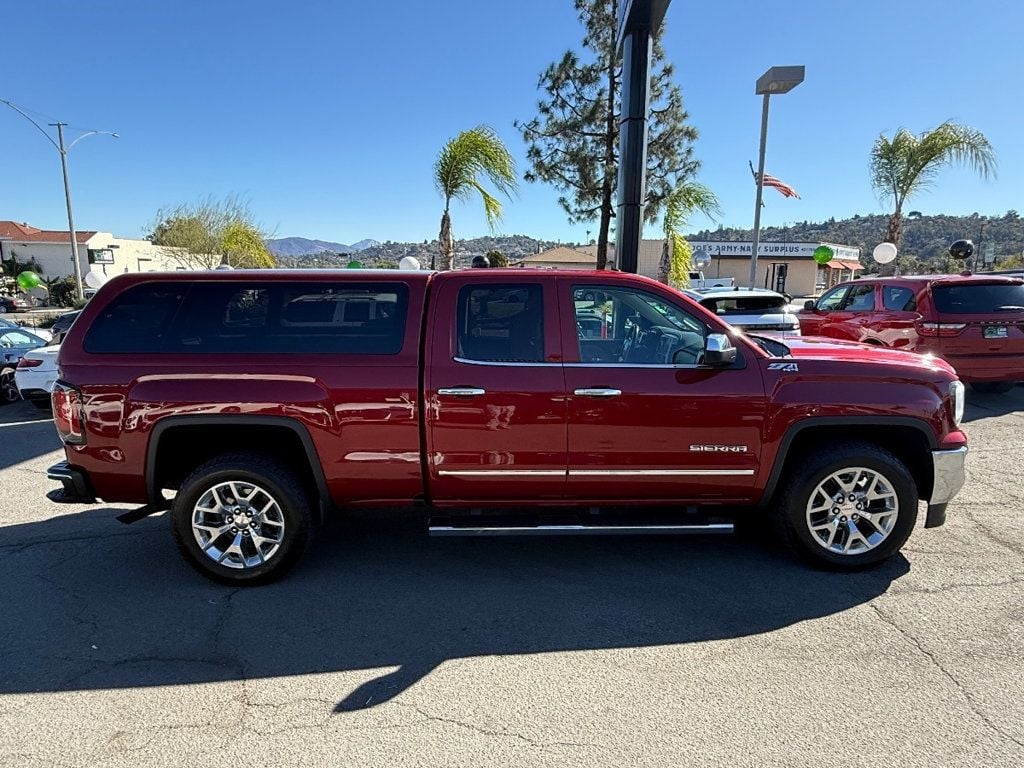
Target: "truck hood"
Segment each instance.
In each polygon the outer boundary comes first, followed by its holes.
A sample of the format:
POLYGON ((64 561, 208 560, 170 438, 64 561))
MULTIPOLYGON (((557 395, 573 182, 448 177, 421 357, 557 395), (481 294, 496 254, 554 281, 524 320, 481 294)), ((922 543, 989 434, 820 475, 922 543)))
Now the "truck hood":
POLYGON ((931 372, 944 371, 955 377, 955 370, 945 361, 930 354, 918 354, 854 342, 814 337, 787 337, 784 342, 796 360, 813 359, 900 366, 919 369, 931 372))

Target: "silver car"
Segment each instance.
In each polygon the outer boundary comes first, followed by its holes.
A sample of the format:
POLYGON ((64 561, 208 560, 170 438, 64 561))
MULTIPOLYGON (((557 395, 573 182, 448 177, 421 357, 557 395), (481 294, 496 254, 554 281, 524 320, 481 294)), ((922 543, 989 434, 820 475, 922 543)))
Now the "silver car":
POLYGON ((684 289, 683 293, 720 317, 729 324, 744 331, 779 334, 785 336, 800 336, 799 319, 790 307, 791 298, 769 289, 736 287, 731 288, 684 289))

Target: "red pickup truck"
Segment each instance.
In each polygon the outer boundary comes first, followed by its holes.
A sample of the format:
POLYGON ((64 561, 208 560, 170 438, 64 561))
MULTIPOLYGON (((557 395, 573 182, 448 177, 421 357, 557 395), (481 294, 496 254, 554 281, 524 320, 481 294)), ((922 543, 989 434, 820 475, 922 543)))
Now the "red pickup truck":
POLYGON ((872 565, 898 552, 917 521, 919 500, 928 501, 926 528, 944 523, 946 506, 964 482, 963 387, 945 362, 916 355, 824 340, 777 340, 744 335, 675 290, 639 276, 608 272, 475 269, 441 273, 395 271, 231 271, 127 275, 113 279, 88 304, 62 344, 53 408, 67 459, 49 471, 63 485, 49 494, 55 501, 142 503, 125 521, 167 509, 179 548, 197 570, 220 581, 249 584, 277 577, 298 559, 316 525, 333 510, 355 507, 422 506, 434 534, 728 532, 738 519, 770 522, 797 553, 818 564, 846 570, 872 565))

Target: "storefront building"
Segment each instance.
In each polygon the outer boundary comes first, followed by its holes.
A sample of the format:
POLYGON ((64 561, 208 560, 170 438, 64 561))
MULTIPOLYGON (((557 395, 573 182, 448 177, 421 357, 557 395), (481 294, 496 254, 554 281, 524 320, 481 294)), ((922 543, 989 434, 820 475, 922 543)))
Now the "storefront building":
MULTIPOLYGON (((854 278, 864 268, 860 262, 860 248, 822 242, 760 242, 758 250, 756 285, 799 297, 816 296, 838 283, 854 278), (818 264, 813 257, 814 251, 824 245, 833 251, 832 260, 824 265, 818 264)), ((707 277, 734 277, 737 285, 746 285, 749 279, 752 243, 731 241, 689 241, 695 252, 704 251, 711 259, 710 265, 703 270, 707 277)))

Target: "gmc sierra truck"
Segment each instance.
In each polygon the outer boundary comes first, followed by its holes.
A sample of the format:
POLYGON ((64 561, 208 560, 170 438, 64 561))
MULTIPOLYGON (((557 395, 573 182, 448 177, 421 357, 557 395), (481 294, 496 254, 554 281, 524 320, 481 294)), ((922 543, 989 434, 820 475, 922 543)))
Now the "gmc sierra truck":
POLYGON ((404 507, 421 509, 431 533, 441 535, 573 533, 723 533, 740 520, 769 521, 795 553, 821 566, 853 571, 896 554, 908 537, 926 500, 926 528, 943 524, 948 503, 964 482, 963 388, 950 366, 935 358, 829 340, 760 338, 737 331, 679 292, 643 277, 611 272, 472 269, 439 273, 391 270, 174 272, 125 275, 111 280, 87 305, 62 344, 52 404, 67 459, 48 472, 62 486, 48 494, 56 502, 142 504, 120 518, 126 522, 166 510, 179 548, 196 570, 219 581, 244 584, 271 580, 293 566, 324 516, 350 508, 404 507))

